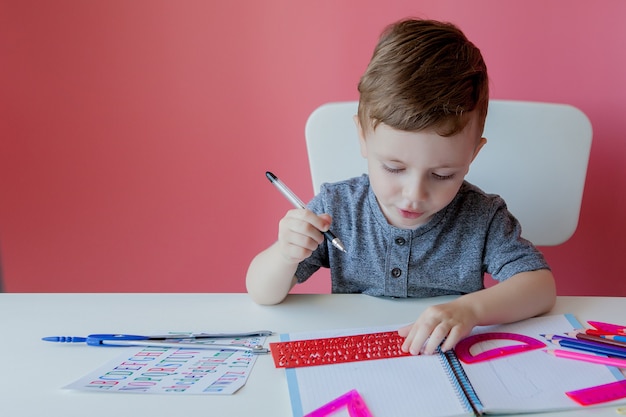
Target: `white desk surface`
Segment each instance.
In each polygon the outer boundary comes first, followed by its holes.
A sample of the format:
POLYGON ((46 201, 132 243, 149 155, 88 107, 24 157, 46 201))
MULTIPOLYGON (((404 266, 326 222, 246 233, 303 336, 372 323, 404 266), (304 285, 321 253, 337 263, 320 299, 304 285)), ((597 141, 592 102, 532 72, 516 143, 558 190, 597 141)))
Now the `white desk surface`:
MULTIPOLYGON (((450 299, 449 297, 405 300, 376 298, 362 295, 290 295, 285 302, 276 306, 261 306, 254 303, 244 294, 0 294, 0 415, 13 417, 50 416, 74 417, 129 416, 171 417, 184 415, 205 416, 254 416, 289 417, 291 413, 285 371, 274 367, 271 355, 264 355, 258 359, 245 386, 233 396, 191 395, 176 396, 77 392, 61 388, 120 355, 116 348, 99 348, 87 346, 47 343, 40 340, 42 336, 61 335, 83 336, 93 333, 118 333, 141 334, 162 330, 231 331, 266 329, 276 332, 268 341, 277 341, 280 333, 374 326, 412 322, 426 306, 450 299)), ((572 313, 582 322, 589 320, 623 323, 626 317, 626 298, 600 297, 560 297, 552 313, 572 313)), ((616 407, 605 407, 600 409, 587 409, 568 413, 536 414, 532 416, 617 416, 616 407)))

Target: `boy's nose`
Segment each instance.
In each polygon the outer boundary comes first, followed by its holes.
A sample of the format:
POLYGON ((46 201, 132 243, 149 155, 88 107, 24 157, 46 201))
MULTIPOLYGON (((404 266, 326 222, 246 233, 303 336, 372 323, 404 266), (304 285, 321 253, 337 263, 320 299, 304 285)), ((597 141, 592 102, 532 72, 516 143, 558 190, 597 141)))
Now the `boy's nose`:
POLYGON ((417 202, 422 201, 427 199, 428 195, 428 190, 426 182, 422 179, 417 178, 410 181, 406 183, 403 191, 403 197, 412 202, 417 202))

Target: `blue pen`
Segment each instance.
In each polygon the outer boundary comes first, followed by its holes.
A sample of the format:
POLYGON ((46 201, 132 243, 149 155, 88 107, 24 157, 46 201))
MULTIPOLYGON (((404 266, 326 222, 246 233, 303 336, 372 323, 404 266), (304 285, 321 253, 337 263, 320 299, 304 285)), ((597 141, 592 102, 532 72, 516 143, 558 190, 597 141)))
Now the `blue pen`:
POLYGON ((541 335, 549 341, 558 346, 570 348, 615 357, 626 358, 626 348, 619 347, 596 342, 578 339, 557 335, 541 335))
MULTIPOLYGON (((173 333, 157 335, 133 336, 131 337, 140 337, 146 340, 155 340, 200 339, 229 338, 239 338, 261 336, 269 336, 273 334, 273 332, 268 330, 254 330, 256 331, 232 333, 209 333, 205 332, 197 333, 173 333)), ((42 340, 51 342, 72 343, 78 343, 87 342, 87 338, 95 335, 91 335, 87 337, 67 336, 53 336, 41 338, 42 340)), ((119 335, 117 336, 128 336, 130 335, 119 335)), ((100 337, 104 335, 96 335, 100 337)))
POLYGON ((42 340, 45 341, 51 342, 68 343, 83 343, 87 341, 87 337, 69 336, 51 336, 47 337, 43 337, 42 340))
POLYGON ((248 351, 257 354, 270 352, 261 345, 251 346, 231 344, 206 344, 189 342, 189 340, 204 339, 229 338, 241 338, 272 335, 271 331, 262 330, 253 332, 241 333, 218 333, 214 334, 208 333, 182 334, 153 335, 147 336, 139 335, 117 334, 91 334, 86 337, 66 336, 57 336, 45 337, 41 339, 49 342, 72 343, 85 343, 91 346, 146 346, 167 347, 201 349, 220 350, 235 350, 248 351))

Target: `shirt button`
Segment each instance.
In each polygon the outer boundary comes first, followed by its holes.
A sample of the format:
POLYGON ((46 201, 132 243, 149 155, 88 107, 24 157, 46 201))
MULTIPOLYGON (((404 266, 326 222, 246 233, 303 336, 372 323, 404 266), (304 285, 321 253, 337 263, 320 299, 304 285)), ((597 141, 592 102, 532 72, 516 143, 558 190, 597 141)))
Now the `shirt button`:
POLYGON ((399 268, 393 268, 391 272, 392 276, 395 278, 397 278, 401 276, 402 274, 402 270, 399 268))
POLYGON ((402 237, 398 237, 395 239, 395 243, 400 246, 403 246, 406 242, 406 240, 402 237))

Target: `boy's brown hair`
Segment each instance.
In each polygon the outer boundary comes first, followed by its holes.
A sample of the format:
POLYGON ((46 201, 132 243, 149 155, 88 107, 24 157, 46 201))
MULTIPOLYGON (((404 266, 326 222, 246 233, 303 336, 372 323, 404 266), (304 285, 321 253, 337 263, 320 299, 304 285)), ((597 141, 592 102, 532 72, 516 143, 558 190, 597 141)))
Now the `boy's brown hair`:
POLYGON ((358 111, 359 122, 364 130, 374 129, 381 122, 395 129, 406 131, 418 131, 433 127, 441 136, 451 136, 463 130, 468 121, 470 112, 478 110, 482 130, 487 112, 489 98, 487 69, 480 50, 469 41, 462 31, 452 24, 428 20, 407 19, 392 24, 383 31, 366 71, 359 82, 358 88, 360 95, 358 111))

